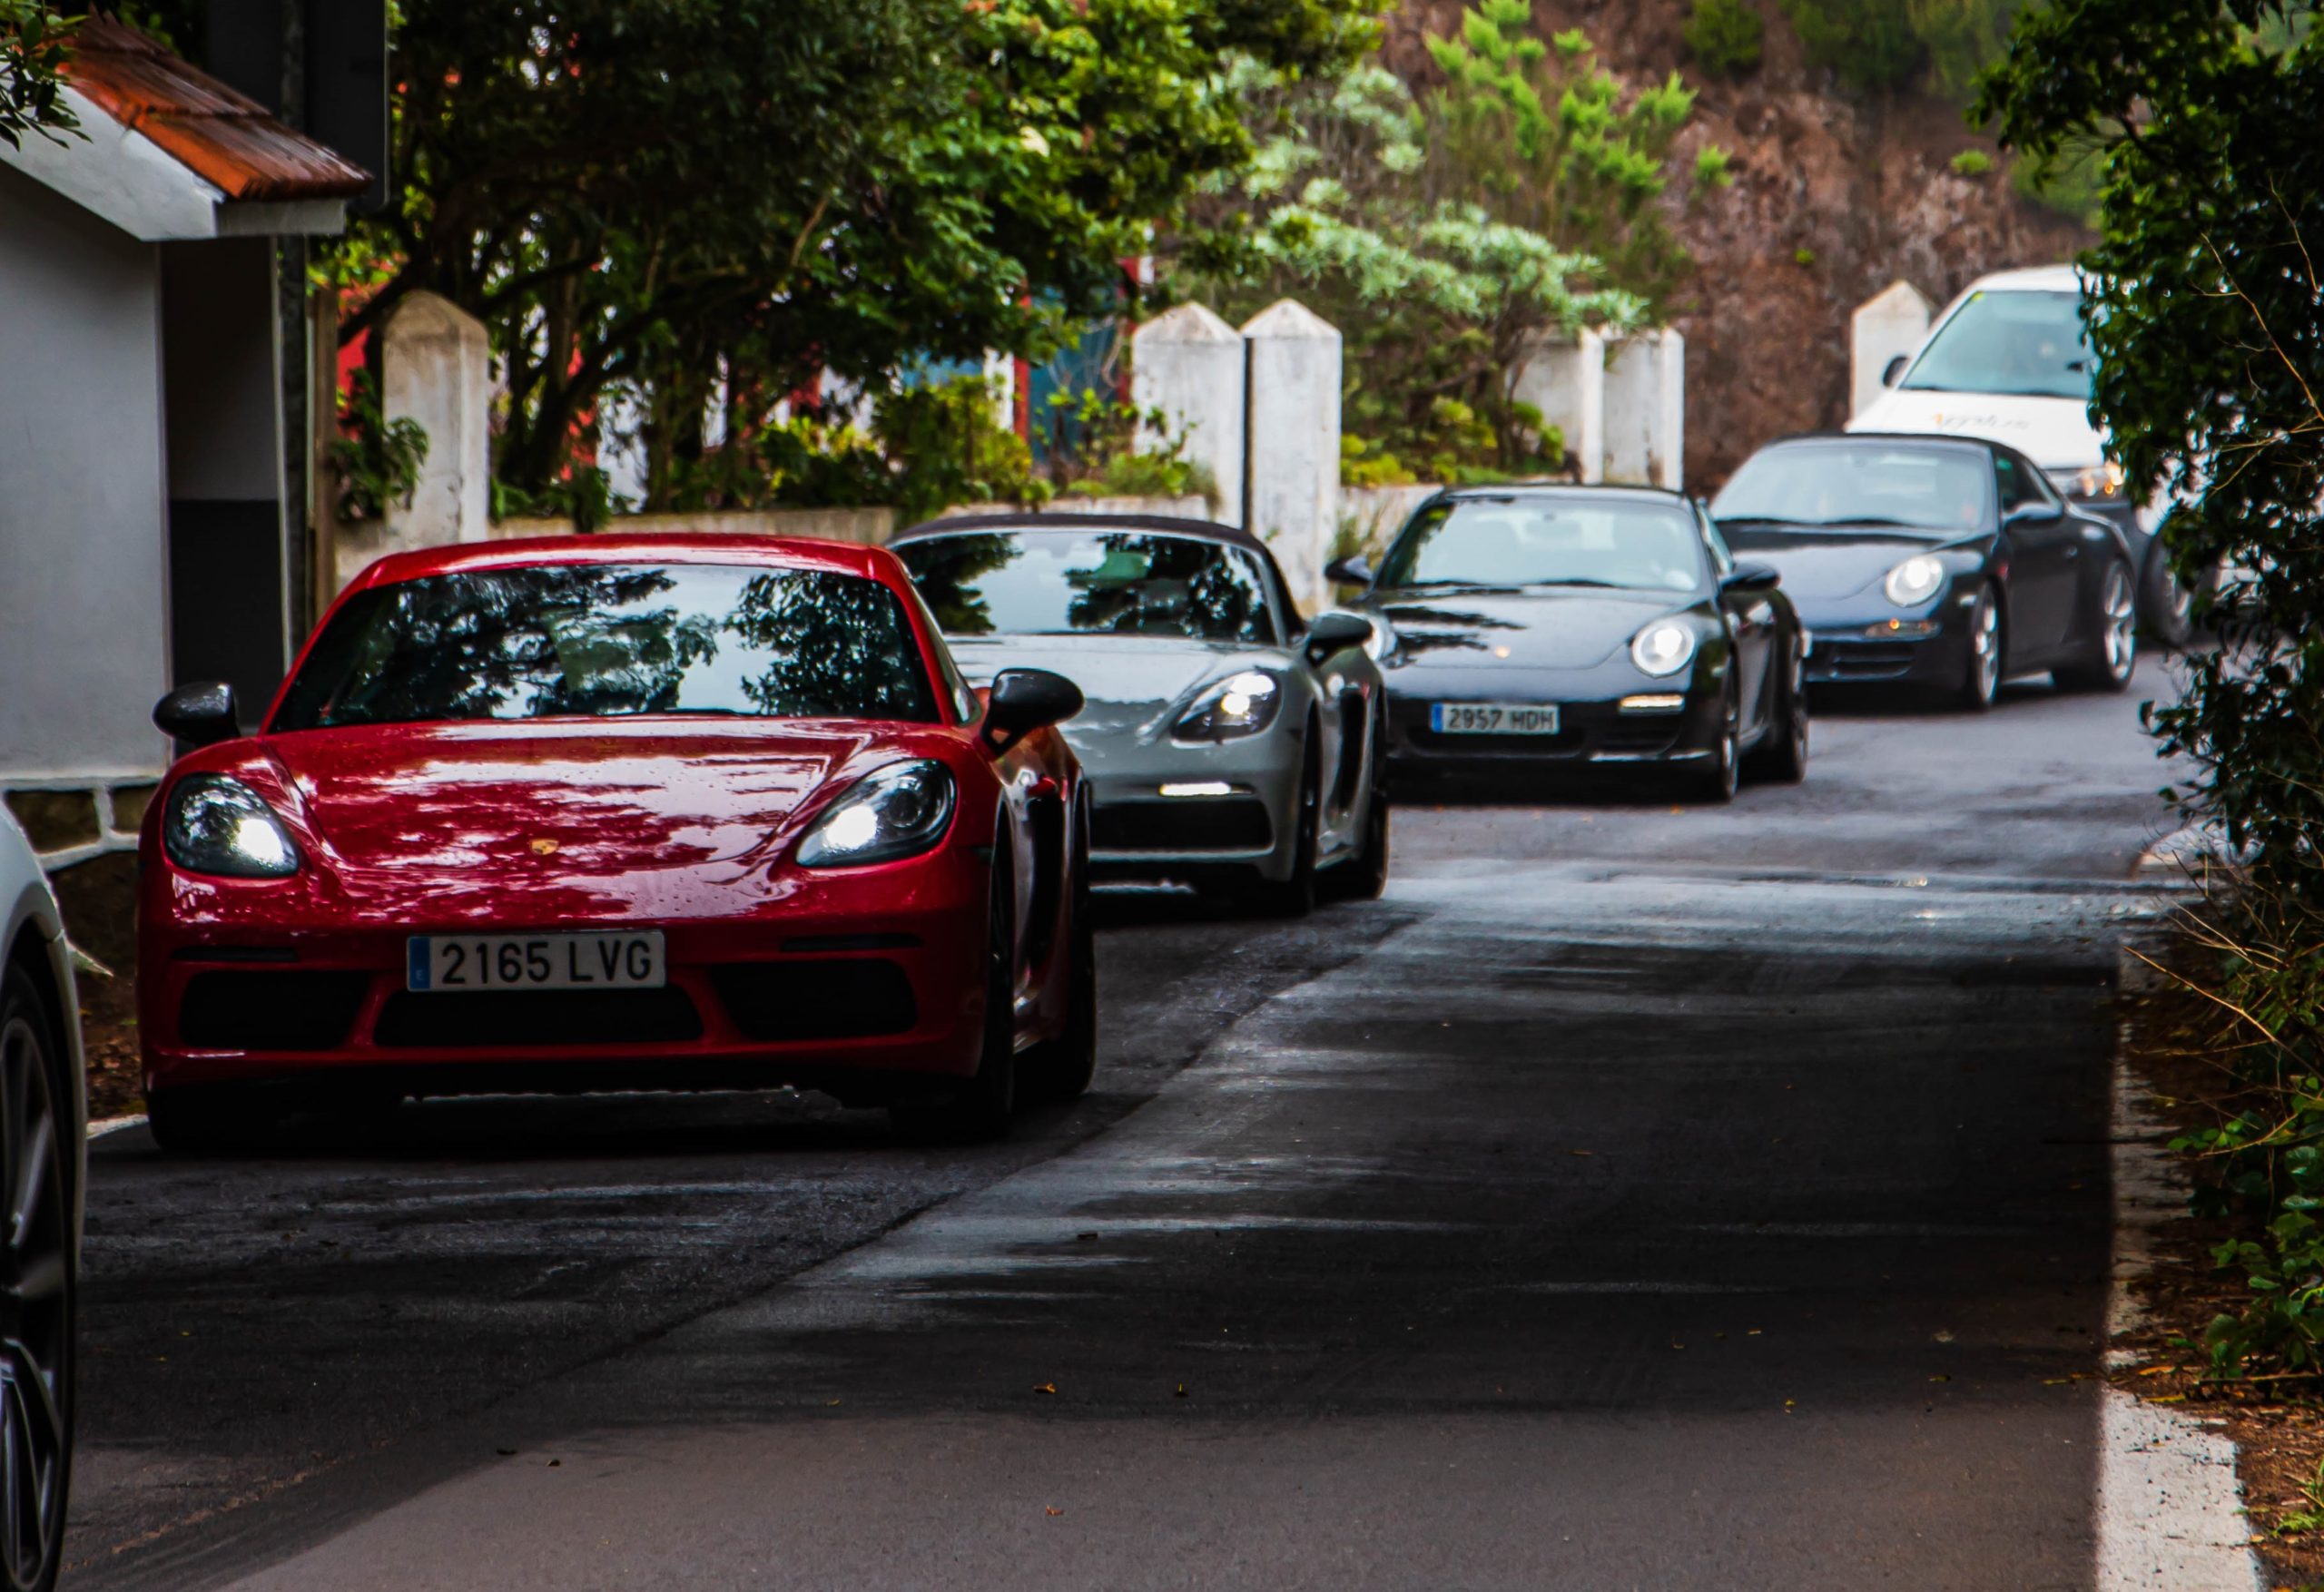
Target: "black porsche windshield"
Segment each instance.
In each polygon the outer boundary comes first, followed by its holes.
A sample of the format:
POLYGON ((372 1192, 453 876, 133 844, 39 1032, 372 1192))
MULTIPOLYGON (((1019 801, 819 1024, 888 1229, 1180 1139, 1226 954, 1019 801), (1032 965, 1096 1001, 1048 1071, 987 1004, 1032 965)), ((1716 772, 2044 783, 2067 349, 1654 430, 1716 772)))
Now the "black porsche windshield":
POLYGON ((2093 360, 2080 317, 2080 295, 2074 292, 2008 290, 1977 292, 1941 327, 1899 384, 1907 389, 2064 398, 2087 403, 2091 398, 2093 360))
POLYGON ((1277 640, 1260 562, 1247 551, 1202 538, 1142 532, 1097 534, 1044 531, 949 534, 905 543, 896 548, 945 633, 961 636, 1093 634, 1269 644, 1277 640))
POLYGON ((1956 447, 1918 447, 1888 443, 1815 442, 1768 447, 1747 460, 1711 504, 1712 516, 1720 522, 1758 520, 1801 526, 1888 526, 1933 530, 1972 530, 1985 521, 1994 469, 1983 451, 1956 447))
POLYGON ((896 595, 875 581, 835 572, 698 565, 627 565, 584 564, 471 571, 425 577, 358 593, 336 613, 297 675, 271 728, 278 732, 375 723, 671 714, 861 718, 933 722, 938 714, 917 642, 896 595))
POLYGON ((1379 583, 1385 586, 1468 585, 1505 586, 1557 585, 1679 592, 1698 590, 1707 577, 1707 552, 1692 513, 1669 502, 1578 496, 1464 499, 1427 506, 1401 533, 1384 558, 1379 583))

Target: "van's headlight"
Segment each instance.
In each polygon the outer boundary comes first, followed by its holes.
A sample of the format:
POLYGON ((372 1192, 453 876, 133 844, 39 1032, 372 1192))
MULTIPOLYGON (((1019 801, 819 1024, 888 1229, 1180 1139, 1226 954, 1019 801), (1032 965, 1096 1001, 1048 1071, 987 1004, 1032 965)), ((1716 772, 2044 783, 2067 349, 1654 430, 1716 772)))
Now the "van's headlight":
POLYGON ((835 868, 894 860, 925 852, 941 840, 953 812, 955 785, 950 771, 940 761, 920 760, 889 765, 867 774, 828 807, 809 829, 797 848, 797 862, 807 868, 835 868))
POLYGON ((173 789, 162 827, 163 849, 170 861, 185 871, 230 878, 278 880, 296 873, 301 855, 290 832, 264 799, 241 781, 220 775, 192 775, 180 781, 173 789))
POLYGON ((1692 661, 1699 644, 1693 626, 1667 618, 1646 626, 1633 638, 1630 652, 1638 668, 1648 676, 1659 678, 1677 673, 1692 661))
POLYGON ((2047 472, 2053 485, 2070 496, 2083 500, 2105 502, 2122 498, 2125 478, 2121 465, 2108 461, 2075 469, 2064 469, 2047 472))
POLYGON ((1275 677, 1259 671, 1243 671, 1218 681, 1202 692, 1173 724, 1172 735, 1180 741, 1217 741, 1250 735, 1265 730, 1277 714, 1283 692, 1275 677))
POLYGON ((1938 558, 1927 555, 1917 555, 1905 560, 1888 572, 1883 582, 1883 592, 1893 604, 1905 608, 1918 608, 1935 596, 1945 581, 1945 567, 1938 558))

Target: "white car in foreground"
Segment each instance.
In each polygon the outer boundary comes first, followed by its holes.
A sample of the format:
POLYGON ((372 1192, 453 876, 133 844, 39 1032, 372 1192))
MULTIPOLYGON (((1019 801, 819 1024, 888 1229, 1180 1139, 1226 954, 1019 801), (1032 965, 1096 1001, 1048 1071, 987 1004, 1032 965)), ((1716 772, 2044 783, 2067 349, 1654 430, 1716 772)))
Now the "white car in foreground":
POLYGON ((1980 278, 1948 306, 1914 354, 1897 358, 1882 376, 1886 390, 1846 427, 1851 431, 1954 435, 2000 442, 2032 458, 2074 507, 2107 518, 2120 526, 2137 562, 2140 615, 2162 641, 2176 646, 2190 637, 2189 595, 2171 575, 2153 537, 2162 505, 2139 501, 2104 455, 2105 433, 2090 414, 2093 360, 2081 321, 2082 281, 2074 267, 2060 265, 2004 271, 1980 278))
POLYGON ((0 1513, 0 1592, 47 1592, 60 1567, 73 1449, 76 1306, 86 1133, 82 1047, 71 955, 58 907, 32 849, 14 820, 0 810, 0 911, 6 913, 0 971, 0 1191, 5 1191, 5 1222, 0 1230, 0 1476, 10 1506, 0 1513))

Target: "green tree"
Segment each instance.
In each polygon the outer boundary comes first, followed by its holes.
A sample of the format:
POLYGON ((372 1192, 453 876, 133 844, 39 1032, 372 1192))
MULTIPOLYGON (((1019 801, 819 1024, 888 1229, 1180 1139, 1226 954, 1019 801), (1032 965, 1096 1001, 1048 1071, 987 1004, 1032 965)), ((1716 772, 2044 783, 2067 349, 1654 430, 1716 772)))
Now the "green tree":
POLYGON ((1717 74, 1739 76, 1757 68, 1761 59, 1765 23, 1758 10, 1747 0, 1694 0, 1682 34, 1689 52, 1705 71, 1717 74))
MULTIPOLYGON (((1347 467, 1366 478, 1542 467, 1558 462, 1558 441, 1514 396, 1514 384, 1538 339, 1586 324, 1624 330, 1649 323, 1689 262, 1673 235, 1666 200, 1673 144, 1692 107, 1692 94, 1675 77, 1632 93, 1598 65, 1581 34, 1533 37, 1526 0, 1487 0, 1464 13, 1457 34, 1428 41, 1443 85, 1418 97, 1394 74, 1368 63, 1333 83, 1287 82, 1254 65, 1237 76, 1262 138, 1251 165, 1209 198, 1198 228, 1176 243, 1179 287, 1243 314, 1280 295, 1298 296, 1348 338, 1349 430, 1360 440, 1347 467)), ((1699 162, 1697 188, 1721 183, 1723 161, 1699 162)))
POLYGON ((1067 325, 1120 308, 1123 258, 1142 251, 1151 223, 1168 221, 1196 180, 1240 164, 1250 146, 1218 72, 1228 52, 1246 52, 1294 76, 1332 70, 1370 42, 1375 30, 1357 0, 404 0, 397 38, 396 158, 405 200, 367 241, 398 265, 346 332, 375 324, 409 291, 433 290, 486 319, 505 369, 507 398, 496 468, 513 490, 539 494, 569 471, 572 437, 611 389, 638 395, 659 465, 700 457, 706 405, 724 393, 731 430, 826 369, 876 385, 913 357, 975 357, 990 348, 1041 358, 1067 325))
POLYGON ((0 0, 0 142, 17 149, 27 133, 55 140, 78 127, 77 118, 63 94, 60 74, 70 55, 74 24, 43 0, 0 0))
POLYGON ((1779 0, 1779 5, 1799 37, 1810 63, 1831 70, 1843 84, 1862 92, 1884 92, 1902 86, 1922 64, 1923 46, 1914 32, 1905 7, 1896 0, 1779 0))

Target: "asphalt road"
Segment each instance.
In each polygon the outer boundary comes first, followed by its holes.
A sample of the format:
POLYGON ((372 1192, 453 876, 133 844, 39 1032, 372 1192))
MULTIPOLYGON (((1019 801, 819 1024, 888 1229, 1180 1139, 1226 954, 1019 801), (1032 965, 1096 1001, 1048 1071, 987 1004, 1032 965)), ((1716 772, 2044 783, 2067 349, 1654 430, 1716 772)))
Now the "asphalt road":
POLYGON ((76 1587, 2077 1587, 2089 1585, 2097 1354, 2108 1261, 2107 1007, 2114 938, 2152 908, 2124 877, 2165 816, 2135 705, 2161 683, 2152 666, 2131 698, 2061 697, 2030 686, 1985 720, 1848 705, 1820 718, 1811 780, 1710 811, 1595 791, 1402 812, 1389 898, 1290 926, 1230 919, 1168 896, 1111 897, 1101 947, 1106 1028, 1099 1090, 997 1146, 944 1152, 892 1144, 878 1117, 784 1096, 431 1104, 268 1162, 166 1162, 133 1130, 93 1149, 83 1439, 66 1583, 76 1587))

